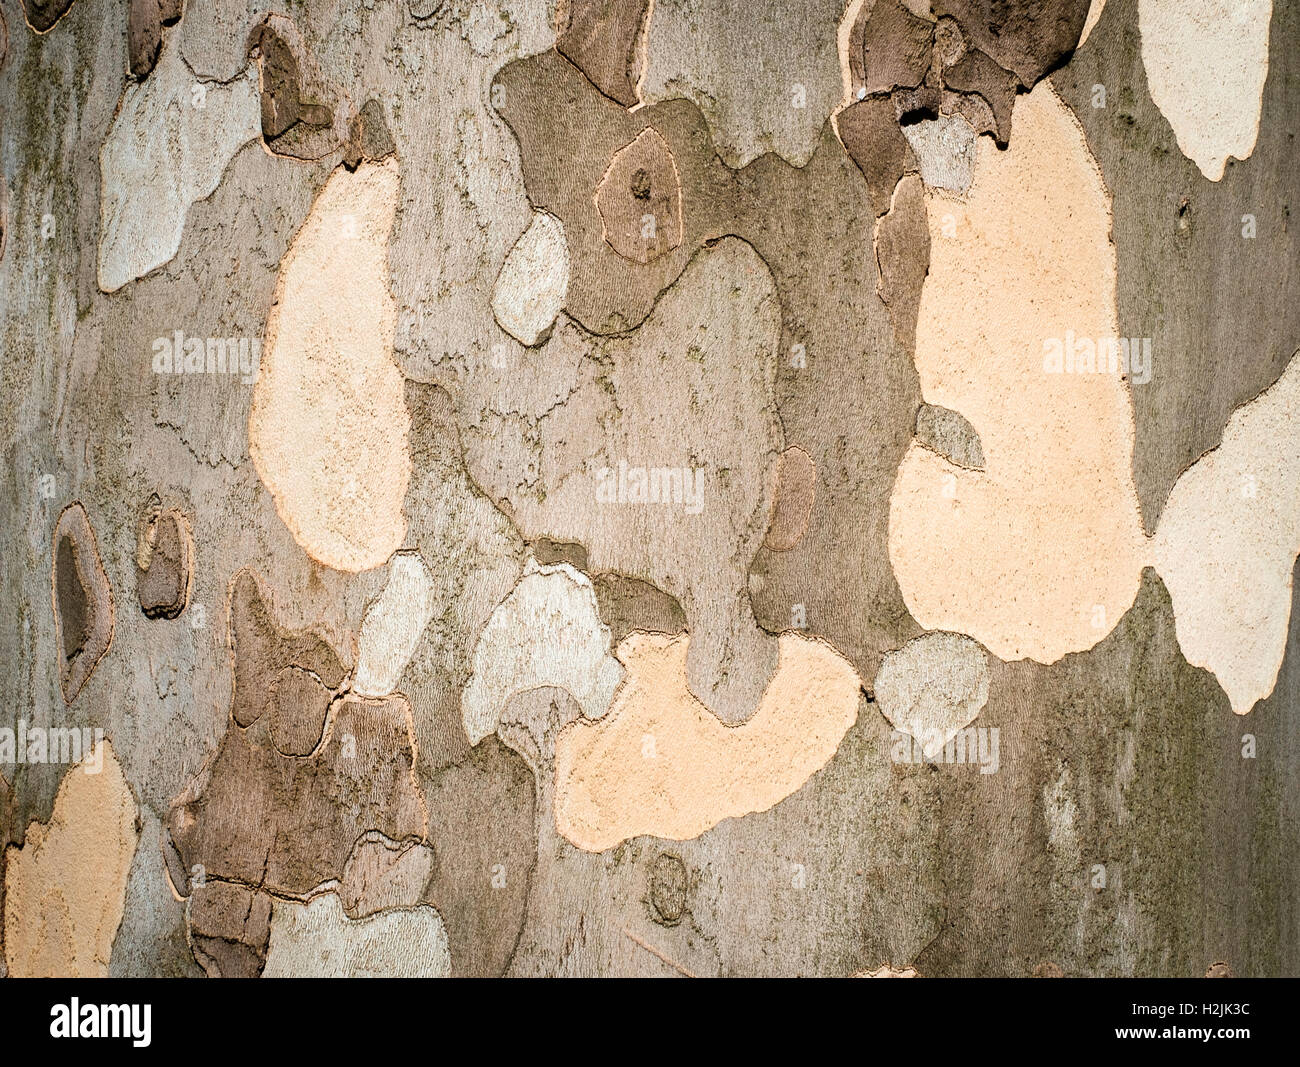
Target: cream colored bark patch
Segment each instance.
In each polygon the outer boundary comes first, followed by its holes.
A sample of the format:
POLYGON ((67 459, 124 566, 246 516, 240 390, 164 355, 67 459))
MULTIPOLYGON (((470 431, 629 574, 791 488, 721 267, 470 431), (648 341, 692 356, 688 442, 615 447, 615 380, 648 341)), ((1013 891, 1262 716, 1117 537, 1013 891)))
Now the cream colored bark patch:
POLYGON ((1221 180, 1228 157, 1247 159, 1255 147, 1268 68, 1268 46, 1273 0, 1139 0, 1139 14, 1142 54, 1151 98, 1169 122, 1181 151, 1212 181, 1221 180))
POLYGON ((323 893, 305 904, 280 898, 274 900, 264 977, 359 978, 416 978, 447 977, 452 970, 446 932, 437 910, 428 906, 384 910, 357 921, 348 918, 336 893, 323 893))
POLYGON ((128 877, 137 844, 136 806, 110 743, 101 741, 86 760, 69 768, 57 792, 50 824, 31 823, 23 848, 9 847, 5 883, 5 956, 11 977, 107 977, 113 942, 122 919, 128 877))
POLYGON ((894 970, 887 962, 874 971, 864 971, 853 973, 852 978, 917 978, 918 975, 914 968, 908 967, 894 970))
POLYGON ((381 597, 368 609, 361 627, 358 658, 353 688, 361 696, 382 697, 393 692, 433 613, 433 589, 429 575, 418 553, 402 552, 393 556, 390 562, 388 579, 381 597))
POLYGON ((951 739, 976 718, 988 700, 990 679, 987 655, 978 643, 962 635, 947 633, 929 633, 910 641, 901 649, 886 655, 877 674, 874 688, 877 704, 882 714, 894 727, 921 742, 923 753, 928 758, 934 758, 951 739))
POLYGON ((1273 691, 1286 649, 1292 599, 1293 568, 1300 549, 1300 357, 1293 357, 1282 377, 1270 389, 1231 415, 1219 447, 1201 458, 1178 479, 1163 510, 1155 541, 1157 568, 1172 598, 1179 644, 1188 662, 1214 672, 1237 714, 1244 714, 1273 691))
POLYGON ((1081 34, 1078 47, 1083 46, 1099 19, 1104 9, 1106 0, 1091 0, 1090 5, 1081 34))
POLYGON ((283 260, 267 328, 264 362, 255 387, 249 424, 250 452, 260 476, 273 495, 278 512, 300 545, 317 561, 346 572, 381 566, 402 543, 407 525, 401 508, 412 468, 408 447, 409 416, 403 399, 403 378, 392 357, 397 308, 389 288, 386 250, 400 184, 397 163, 362 164, 353 174, 341 168, 333 173, 283 260))
POLYGON ((500 327, 527 347, 534 345, 554 322, 565 301, 570 271, 569 253, 562 223, 551 214, 537 212, 528 228, 509 253, 495 283, 492 302, 493 312, 500 327))
POLYGON ((566 563, 547 567, 530 559, 523 577, 490 618, 474 651, 472 677, 462 693, 462 714, 466 733, 473 745, 496 730, 501 711, 513 695, 545 686, 566 689, 589 718, 604 715, 623 673, 610 650, 610 632, 600 619, 594 588, 588 577, 566 563))
POLYGON ((779 665, 754 714, 743 725, 727 726, 689 693, 686 677, 687 638, 633 632, 619 646, 618 655, 628 672, 608 714, 597 723, 574 722, 561 733, 556 746, 556 824, 563 836, 585 851, 603 851, 642 833, 675 840, 692 839, 726 819, 766 810, 795 792, 830 759, 857 716, 860 682, 852 667, 827 645, 789 632, 779 639, 779 665))
POLYGON ((891 499, 889 553, 907 607, 924 628, 969 634, 1005 661, 1029 657, 1046 663, 1093 646, 1105 636, 1136 596, 1146 549, 1131 472, 1134 429, 1130 393, 1118 369, 1088 370, 1088 351, 1105 366, 1109 342, 1117 338, 1115 249, 1110 240, 1109 197, 1077 123, 1046 81, 1015 105, 1016 133, 1009 149, 1000 152, 988 138, 980 139, 974 180, 965 203, 928 194, 931 264, 921 297, 915 357, 925 401, 960 412, 980 437, 985 469, 961 468, 914 441, 903 459, 891 499))
POLYGON ((260 135, 260 101, 256 69, 251 64, 229 84, 198 82, 179 54, 180 33, 170 33, 156 68, 142 84, 128 79, 120 106, 100 153, 101 178, 98 271, 99 287, 109 293, 171 260, 178 252, 190 206, 214 192, 229 161, 241 146, 260 135))

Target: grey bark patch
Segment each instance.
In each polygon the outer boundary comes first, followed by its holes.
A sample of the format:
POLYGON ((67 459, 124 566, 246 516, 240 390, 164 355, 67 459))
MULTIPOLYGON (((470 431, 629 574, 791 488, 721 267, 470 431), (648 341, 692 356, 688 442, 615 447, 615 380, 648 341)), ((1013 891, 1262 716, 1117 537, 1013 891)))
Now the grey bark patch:
POLYGON ((916 438, 918 443, 955 464, 968 469, 984 469, 984 459, 980 438, 966 418, 954 410, 924 403, 918 410, 916 421, 916 438))
POLYGON ((1172 131, 1147 92, 1135 0, 1108 0, 1105 12, 1083 47, 1051 81, 1079 120, 1111 194, 1116 252, 1119 334, 1151 342, 1151 379, 1131 388, 1136 428, 1134 474, 1146 529, 1152 533, 1176 479, 1205 452, 1218 445, 1229 416, 1273 384, 1283 372, 1300 338, 1300 303, 1294 297, 1300 237, 1292 216, 1300 199, 1300 141, 1292 135, 1293 118, 1300 110, 1300 7, 1278 4, 1273 13, 1268 74, 1255 150, 1247 161, 1231 161, 1219 182, 1209 182, 1179 149, 1172 131), (1225 302, 1220 295, 1224 284, 1250 293, 1247 299, 1225 302), (1181 230, 1178 222, 1189 214, 1195 222, 1181 230), (1229 374, 1222 359, 1227 351, 1233 353, 1229 374), (1105 101, 1096 98, 1096 86, 1107 88, 1105 101))

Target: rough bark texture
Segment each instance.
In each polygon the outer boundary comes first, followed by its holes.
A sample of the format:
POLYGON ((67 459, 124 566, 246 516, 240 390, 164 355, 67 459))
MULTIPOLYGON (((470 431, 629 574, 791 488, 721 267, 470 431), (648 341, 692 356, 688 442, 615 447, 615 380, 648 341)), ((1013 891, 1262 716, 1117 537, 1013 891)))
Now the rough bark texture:
POLYGON ((0 407, 5 452, 0 533, 0 975, 1171 975, 1300 973, 1300 252, 1291 213, 1300 196, 1299 0, 808 1, 564 0, 272 4, 242 0, 0 0, 0 407))

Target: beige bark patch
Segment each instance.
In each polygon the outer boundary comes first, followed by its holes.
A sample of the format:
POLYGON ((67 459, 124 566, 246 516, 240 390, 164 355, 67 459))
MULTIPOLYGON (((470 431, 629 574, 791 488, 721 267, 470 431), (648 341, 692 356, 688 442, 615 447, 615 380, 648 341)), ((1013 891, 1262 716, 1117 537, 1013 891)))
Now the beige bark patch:
POLYGON ((1179 644, 1188 662, 1214 672, 1238 715, 1272 693, 1285 654, 1291 614, 1293 570, 1300 548, 1300 357, 1294 357, 1275 385, 1232 414, 1219 447, 1205 455, 1178 479, 1164 508, 1154 542, 1157 568, 1171 595, 1179 644))
POLYGON ((984 470, 966 470, 914 441, 903 459, 891 498, 889 554, 906 604, 923 628, 970 634, 1001 659, 1031 658, 1048 663, 1093 646, 1108 633, 1136 596, 1146 549, 1131 472, 1134 433, 1131 396, 1119 372, 1049 372, 1054 348, 1117 338, 1115 249, 1110 240, 1109 196, 1075 119, 1046 82, 1016 103, 1016 136, 1005 152, 981 138, 973 184, 965 203, 930 194, 931 263, 921 296, 915 359, 925 401, 962 414, 982 443, 984 470))
POLYGON ((618 655, 628 672, 606 717, 593 723, 573 722, 561 733, 556 746, 556 825, 566 838, 585 851, 602 851, 643 833, 681 841, 694 838, 725 819, 768 810, 798 789, 830 759, 857 716, 860 682, 852 667, 826 644, 791 633, 780 637, 778 668, 753 715, 742 725, 727 726, 689 693, 686 677, 687 637, 633 633, 619 646, 618 655))
POLYGON ((1106 0, 1091 0, 1090 5, 1080 37, 1078 48, 1083 46, 1099 19, 1104 9, 1106 0))
POLYGON ((364 977, 447 977, 452 970, 446 932, 436 909, 428 906, 384 910, 361 920, 348 919, 336 894, 324 893, 305 904, 277 898, 273 904, 264 977, 310 977, 321 978, 364 977))
POLYGON ((604 715, 623 672, 610 651, 610 632, 600 619, 595 591, 589 578, 566 563, 547 567, 530 560, 523 578, 491 616, 474 651, 473 675, 462 693, 462 714, 466 733, 474 745, 496 729, 502 709, 513 695, 545 686, 566 689, 589 718, 604 715))
POLYGON ((389 565, 389 575, 383 593, 367 612, 361 627, 358 658, 353 686, 354 691, 363 696, 381 697, 393 692, 432 615, 434 607, 434 591, 429 575, 418 553, 403 552, 394 555, 389 565))
POLYGON ((1228 158, 1247 159, 1255 148, 1261 112, 1263 90, 1268 71, 1268 46, 1273 0, 1140 0, 1138 8, 1142 53, 1151 98, 1172 127, 1180 149, 1210 181, 1220 181, 1228 158))
POLYGON ((23 848, 8 848, 5 893, 5 956, 11 977, 107 977, 113 942, 123 914, 128 875, 137 844, 136 806, 110 743, 101 740, 95 752, 68 770, 57 792, 50 824, 31 823, 23 848))
POLYGON ((278 513, 300 545, 316 560, 341 571, 360 571, 381 565, 402 544, 407 525, 401 508, 412 468, 408 446, 409 417, 403 398, 403 378, 392 357, 397 308, 389 288, 386 250, 400 186, 397 163, 363 163, 354 173, 338 168, 327 182, 283 261, 267 329, 264 361, 254 391, 249 427, 250 452, 259 474, 274 497, 278 513))
POLYGON ((562 223, 553 215, 538 211, 529 226, 509 253, 496 280, 492 300, 493 312, 500 327, 527 347, 534 345, 552 325, 564 304, 569 276, 569 254, 562 223))
POLYGON ((948 633, 930 633, 914 639, 901 649, 887 654, 876 677, 874 691, 879 710, 894 727, 921 742, 924 755, 932 759, 965 727, 975 720, 988 700, 990 677, 987 654, 975 641, 961 635, 948 633))

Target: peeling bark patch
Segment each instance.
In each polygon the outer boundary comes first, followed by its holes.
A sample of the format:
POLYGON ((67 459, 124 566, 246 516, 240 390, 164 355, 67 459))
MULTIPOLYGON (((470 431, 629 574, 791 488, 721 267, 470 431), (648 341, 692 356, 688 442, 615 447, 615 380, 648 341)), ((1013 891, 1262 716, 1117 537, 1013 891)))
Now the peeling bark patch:
POLYGON ((727 726, 691 696, 685 680, 688 639, 633 633, 619 646, 618 656, 628 672, 607 715, 596 722, 573 722, 560 734, 556 749, 555 821, 562 835, 582 850, 600 852, 643 833, 679 841, 694 838, 726 819, 769 809, 799 789, 831 756, 857 717, 860 682, 854 670, 828 646, 790 633, 780 638, 780 663, 754 714, 740 726, 727 726))
MULTIPOLYGON (((986 55, 977 49, 971 49, 944 71, 942 77, 946 86, 965 95, 966 100, 976 97, 987 105, 993 117, 996 140, 1003 148, 1009 143, 1013 108, 1016 92, 1016 79, 986 55)), ((982 127, 977 126, 977 132, 984 132, 982 127)))
POLYGON ((184 612, 188 601, 193 569, 193 542, 188 521, 177 511, 169 509, 151 515, 144 525, 136 562, 137 598, 142 611, 147 618, 175 619, 184 612))
POLYGON ((976 718, 988 700, 990 679, 987 655, 975 641, 961 635, 946 633, 930 633, 915 639, 898 651, 887 654, 876 677, 873 691, 879 710, 896 729, 919 741, 926 758, 936 757, 952 739, 976 718))
POLYGON ((619 575, 605 574, 596 576, 593 581, 602 622, 611 630, 611 645, 615 647, 632 631, 657 632, 671 634, 685 633, 687 629, 685 613, 677 599, 648 582, 619 575))
POLYGON ((1154 542, 1156 566, 1173 600, 1179 646, 1190 663, 1213 671, 1238 714, 1244 714, 1273 691, 1286 651, 1291 622, 1293 569, 1300 550, 1300 358, 1293 356, 1281 378, 1260 396, 1236 411, 1228 421, 1220 446, 1204 456, 1178 479, 1165 505, 1154 542))
POLYGON ((345 913, 352 919, 362 918, 388 908, 416 906, 433 870, 435 859, 433 851, 425 845, 410 841, 396 842, 373 830, 357 842, 343 870, 338 892, 345 913))
POLYGON ((258 134, 256 73, 250 66, 228 84, 200 82, 202 106, 196 106, 196 80, 179 54, 180 34, 173 33, 166 42, 156 67, 144 83, 128 83, 100 153, 100 233, 97 277, 102 291, 112 292, 168 262, 177 254, 191 205, 213 193, 233 155, 258 134))
POLYGON ((4 951, 10 977, 107 977, 113 941, 122 919, 128 876, 138 837, 135 802, 110 743, 100 740, 96 751, 68 769, 57 792, 49 824, 31 823, 22 849, 12 846, 6 850, 4 906, 4 951))
POLYGON ((336 893, 323 893, 304 903, 280 899, 273 902, 264 977, 326 978, 422 978, 445 977, 452 973, 446 933, 437 911, 431 907, 386 909, 359 920, 347 918, 336 893))
POLYGON ((858 978, 915 978, 920 977, 914 968, 908 967, 896 969, 885 963, 875 970, 857 972, 851 977, 858 978))
POLYGON ((275 749, 286 756, 308 756, 315 750, 322 736, 333 695, 315 675, 296 667, 285 667, 276 676, 267 699, 270 737, 275 749))
POLYGON ((162 46, 162 22, 159 0, 129 0, 127 26, 129 72, 138 80, 143 81, 154 68, 162 46))
MULTIPOLYGON (((415 754, 410 707, 400 695, 381 702, 343 696, 332 709, 324 738, 311 756, 284 755, 255 728, 246 731, 232 721, 211 761, 173 805, 166 821, 173 883, 181 896, 195 895, 190 920, 192 941, 209 937, 230 941, 245 926, 252 896, 302 898, 320 885, 342 878, 355 842, 374 830, 395 841, 425 838, 428 828, 423 799, 414 775, 415 754), (211 896, 213 882, 234 884, 211 896)), ((199 962, 221 974, 246 973, 262 961, 261 923, 237 939, 243 947, 231 960, 237 972, 226 971, 218 954, 199 962)))
POLYGON ((938 118, 905 125, 903 131, 917 160, 921 178, 927 187, 957 193, 965 193, 970 186, 975 159, 976 132, 965 118, 959 115, 940 115, 938 118))
POLYGON ((816 486, 816 467, 810 456, 802 448, 792 447, 781 453, 777 473, 777 488, 764 545, 767 549, 780 552, 789 551, 799 543, 807 529, 815 498, 816 486))
POLYGON ((984 467, 984 456, 979 438, 967 420, 959 412, 925 403, 917 412, 915 435, 917 443, 957 466, 977 470, 984 467))
POLYGON ((958 21, 974 46, 991 57, 1004 69, 1014 72, 1024 87, 1031 88, 1043 77, 1069 57, 1078 43, 1089 9, 1089 0, 1017 0, 1013 4, 1001 0, 932 0, 936 15, 950 15, 958 21))
POLYGON ((1017 101, 1015 140, 1004 153, 982 142, 968 201, 962 205, 934 193, 928 198, 932 250, 917 327, 916 362, 926 402, 960 412, 981 439, 984 470, 968 471, 914 442, 900 467, 891 502, 890 557, 908 608, 923 627, 971 635, 1003 660, 1030 657, 1047 663, 1098 643, 1134 601, 1147 551, 1132 480, 1133 418, 1128 384, 1117 373, 1063 373, 1051 362, 1052 338, 1117 339, 1114 247, 1110 241, 1109 198, 1078 125, 1047 83, 1017 101), (1025 398, 1014 410, 1005 403, 1009 394, 1025 398))
POLYGON ((556 7, 556 50, 578 68, 602 93, 626 107, 638 104, 637 85, 644 71, 646 26, 652 5, 651 0, 560 0, 556 7))
POLYGON ((872 207, 876 217, 885 214, 889 209, 896 188, 906 169, 915 167, 915 161, 907 140, 898 124, 894 105, 888 96, 874 96, 855 102, 836 116, 837 130, 846 150, 866 178, 872 207))
POLYGON ((334 171, 284 258, 268 323, 264 362, 255 387, 249 423, 250 454, 287 527, 312 558, 338 570, 359 571, 382 565, 401 545, 407 528, 402 506, 410 476, 409 417, 403 398, 403 380, 392 356, 397 311, 388 283, 387 246, 399 190, 398 166, 392 162, 334 171))
POLYGON ((888 212, 878 221, 874 237, 875 254, 879 271, 877 290, 889 313, 895 336, 905 353, 915 349, 916 326, 923 286, 929 267, 931 241, 923 183, 916 174, 903 176, 894 192, 888 212))
POLYGON ((1269 67, 1269 35, 1273 9, 1273 0, 1140 0, 1138 7, 1143 60, 1151 97, 1174 131, 1180 149, 1210 181, 1220 181, 1230 156, 1242 161, 1252 155, 1258 135, 1263 91, 1269 67))
POLYGON ((284 669, 295 668, 319 680, 328 690, 338 690, 344 678, 344 668, 337 655, 322 635, 309 631, 290 633, 279 628, 253 573, 245 568, 232 579, 229 604, 229 635, 234 661, 233 722, 242 727, 251 726, 267 709, 270 694, 276 679, 284 669))
POLYGON ((604 227, 605 240, 622 256, 637 263, 649 263, 679 246, 682 240, 683 195, 676 162, 662 136, 652 128, 647 128, 631 143, 615 152, 596 192, 596 201, 604 227))
POLYGON ((490 617, 474 651, 472 675, 462 694, 462 714, 466 734, 474 745, 496 729, 502 709, 514 694, 545 686, 565 689, 577 701, 586 716, 594 719, 604 713, 623 673, 610 651, 610 632, 600 619, 591 580, 565 563, 547 567, 530 560, 523 578, 490 617))
POLYGON ((379 162, 395 154, 395 146, 384 115, 383 107, 376 99, 367 101, 349 123, 348 140, 344 149, 344 164, 354 171, 361 161, 379 162))
POLYGON ((899 87, 917 87, 923 82, 931 66, 931 48, 935 32, 933 21, 917 17, 897 0, 872 0, 863 5, 850 33, 848 60, 853 86, 867 94, 887 92, 899 87))
POLYGON ((249 978, 260 976, 264 967, 269 939, 272 898, 269 894, 238 883, 206 879, 201 883, 196 883, 186 902, 187 938, 195 958, 208 977, 249 978))
POLYGON ((433 614, 433 586, 419 553, 402 552, 393 556, 389 564, 389 576, 382 595, 367 613, 361 629, 358 658, 353 688, 361 696, 386 696, 397 688, 398 682, 433 614))
POLYGON ((686 910, 686 898, 688 886, 688 877, 685 865, 680 857, 672 853, 662 853, 655 860, 651 868, 649 879, 649 900, 654 920, 662 925, 673 926, 680 922, 686 910))
POLYGON ((114 630, 115 612, 112 595, 89 520, 79 502, 64 508, 54 529, 51 580, 57 648, 60 652, 59 667, 64 702, 71 704, 110 646, 114 630))
POLYGON ((492 297, 493 312, 500 327, 525 346, 531 346, 544 339, 564 304, 569 278, 569 253, 562 225, 553 215, 537 211, 527 229, 509 253, 496 280, 492 297))
MULTIPOLYGON (((335 94, 313 70, 309 81, 310 56, 295 23, 284 15, 271 14, 251 34, 250 51, 256 58, 258 70, 261 133, 264 142, 273 153, 290 158, 313 160, 322 158, 339 148, 339 140, 334 128, 335 94)), ((367 122, 353 115, 347 145, 347 165, 354 170, 368 146, 372 152, 387 140, 389 152, 391 147, 381 110, 367 122)), ((369 158, 380 158, 385 152, 369 158)))

